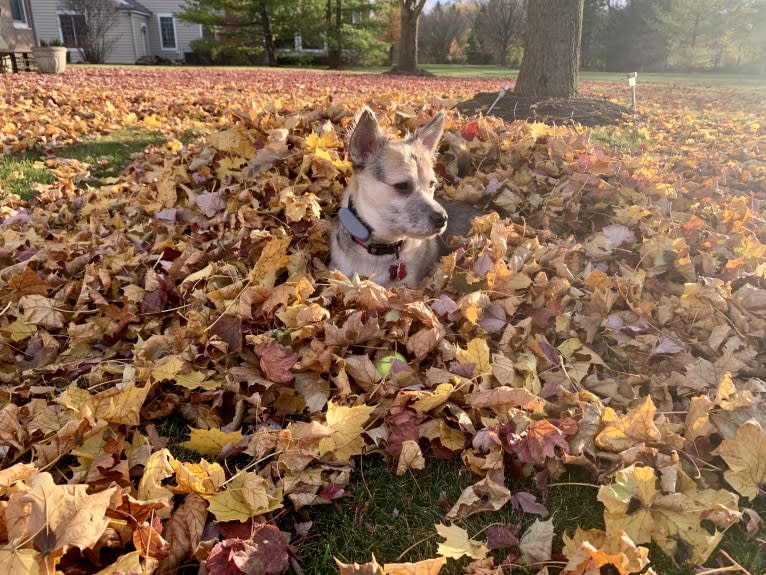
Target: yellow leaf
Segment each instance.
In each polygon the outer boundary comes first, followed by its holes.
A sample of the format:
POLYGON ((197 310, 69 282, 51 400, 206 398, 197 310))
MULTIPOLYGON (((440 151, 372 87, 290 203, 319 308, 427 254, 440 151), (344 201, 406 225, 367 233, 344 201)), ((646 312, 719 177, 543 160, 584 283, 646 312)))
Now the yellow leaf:
POLYGON ((249 158, 254 156, 256 152, 255 147, 249 138, 247 133, 239 127, 232 128, 211 134, 207 138, 207 144, 222 152, 228 152, 244 158, 249 158))
POLYGON ((40 553, 33 549, 16 549, 7 547, 0 549, 0 571, 5 574, 10 575, 39 575, 43 573, 40 567, 42 563, 40 553))
POLYGON ((458 348, 456 352, 457 359, 462 363, 470 363, 474 364, 474 376, 492 373, 491 372, 489 347, 485 339, 475 338, 467 343, 466 349, 458 348))
POLYGON ((267 481, 254 472, 246 473, 239 473, 232 478, 224 492, 203 496, 209 503, 209 509, 215 516, 218 521, 244 521, 252 517, 261 515, 282 507, 282 495, 281 488, 271 495, 268 490, 269 486, 267 481))
POLYGON ((163 448, 151 454, 145 464, 143 473, 139 482, 137 493, 137 498, 142 501, 161 500, 168 504, 168 507, 159 510, 157 513, 161 518, 166 518, 170 516, 171 508, 170 503, 174 494, 168 488, 163 485, 164 480, 173 475, 174 471, 171 463, 174 459, 167 448, 163 448))
POLYGON ((410 440, 405 440, 402 444, 402 449, 397 463, 396 474, 398 475, 402 475, 408 470, 414 469, 419 470, 424 469, 425 465, 425 461, 420 448, 416 441, 410 440))
POLYGON ((35 334, 37 330, 35 325, 24 320, 23 316, 19 316, 15 321, 0 329, 1 332, 13 342, 18 342, 28 338, 35 334))
POLYGON ((467 531, 456 525, 449 525, 438 524, 434 526, 439 536, 446 540, 438 544, 437 554, 443 557, 458 559, 466 555, 474 559, 482 559, 486 557, 488 553, 488 549, 485 544, 472 540, 468 536, 467 531))
POLYGON ((202 495, 215 493, 226 482, 225 471, 221 465, 215 462, 210 463, 203 459, 198 463, 182 462, 175 460, 171 460, 170 463, 176 474, 176 482, 178 486, 177 490, 182 493, 197 493, 202 495))
POLYGON ((320 217, 321 213, 321 209, 317 196, 309 192, 305 192, 301 195, 296 195, 293 187, 287 187, 281 191, 279 196, 280 202, 284 209, 285 215, 289 222, 297 222, 306 219, 312 219, 320 217))
POLYGON ((740 244, 738 247, 734 248, 734 251, 746 260, 760 260, 766 253, 766 245, 761 244, 756 237, 749 235, 745 235, 741 237, 740 244))
POLYGON ((328 453, 332 453, 338 462, 348 462, 350 457, 361 454, 363 449, 363 441, 361 434, 370 415, 374 410, 374 406, 360 405, 352 407, 341 406, 329 401, 326 417, 326 423, 332 430, 332 435, 321 439, 319 443, 320 457, 328 453))
POLYGON ((607 532, 615 532, 620 529, 627 533, 635 543, 647 543, 651 541, 655 527, 649 508, 653 503, 657 494, 655 470, 651 467, 641 467, 633 465, 617 472, 614 484, 600 487, 597 498, 605 507, 604 516, 607 532))
POLYGON ((199 371, 193 370, 189 364, 177 355, 173 355, 159 361, 157 366, 150 372, 154 381, 158 382, 166 380, 173 381, 182 386, 188 389, 194 389, 205 386, 206 377, 204 373, 199 371))
POLYGON ((113 564, 99 571, 94 575, 113 575, 116 573, 133 573, 140 574, 145 572, 145 571, 141 563, 142 553, 139 551, 133 551, 121 556, 114 564, 113 564))
POLYGON ((286 268, 289 263, 289 259, 287 251, 291 242, 291 237, 285 237, 281 238, 273 238, 268 241, 264 247, 260 257, 251 271, 248 278, 254 285, 262 285, 268 288, 273 288, 275 283, 277 274, 281 271, 286 268))
POLYGON ((181 444, 182 447, 195 451, 205 456, 217 456, 226 445, 231 444, 235 444, 242 440, 244 436, 241 432, 237 431, 227 433, 223 432, 219 429, 212 429, 208 430, 192 428, 190 434, 190 439, 181 444))
POLYGON ((413 409, 421 413, 424 413, 432 410, 447 402, 454 388, 452 384, 448 383, 444 383, 438 385, 432 392, 428 392, 426 396, 419 399, 412 404, 413 409))
MULTIPOLYGON (((138 388, 133 380, 126 383, 121 383, 111 388, 101 392, 89 398, 82 404, 81 409, 86 406, 97 417, 111 423, 129 425, 138 425, 140 421, 140 410, 152 386, 148 384, 138 388)), ((134 366, 126 366, 124 374, 130 376, 134 366)))
MULTIPOLYGON (((29 480, 30 490, 18 499, 18 504, 31 506, 27 528, 29 534, 36 534, 42 531, 47 534, 46 545, 48 550, 64 551, 71 546, 84 550, 96 544, 109 523, 109 519, 105 515, 112 496, 118 489, 114 487, 88 495, 88 485, 56 485, 49 473, 43 472, 34 476, 29 480)), ((13 499, 9 504, 9 509, 14 503, 13 499)))
POLYGON ((740 494, 751 499, 757 496, 762 485, 766 484, 766 433, 756 419, 750 419, 740 426, 733 439, 724 439, 714 453, 721 456, 730 468, 724 473, 725 480, 740 494))
POLYGON ((656 414, 656 408, 650 396, 646 396, 645 400, 638 406, 622 416, 617 416, 612 408, 607 408, 602 419, 603 428, 595 438, 595 442, 599 447, 616 452, 620 452, 641 442, 653 442, 660 441, 662 435, 653 420, 656 414))
POLYGON ((578 526, 572 538, 567 533, 563 533, 563 553, 569 558, 569 562, 562 574, 588 573, 600 573, 598 569, 602 566, 610 563, 619 568, 621 573, 629 574, 641 572, 649 563, 648 554, 648 548, 636 545, 627 534, 621 531, 607 533, 598 529, 583 530, 578 526))

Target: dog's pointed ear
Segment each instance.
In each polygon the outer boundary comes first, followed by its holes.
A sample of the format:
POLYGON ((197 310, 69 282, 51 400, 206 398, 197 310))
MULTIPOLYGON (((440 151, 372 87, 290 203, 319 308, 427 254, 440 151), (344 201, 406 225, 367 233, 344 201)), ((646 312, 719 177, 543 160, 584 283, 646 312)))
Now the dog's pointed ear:
POLYGON ((429 151, 430 151, 433 156, 436 152, 443 133, 445 118, 443 112, 439 111, 429 122, 417 130, 415 134, 415 138, 420 140, 429 151))
POLYGON ((349 138, 349 157, 353 165, 360 166, 364 165, 367 159, 378 154, 385 144, 387 140, 385 134, 381 131, 378 123, 372 111, 365 105, 358 113, 351 130, 351 134, 349 138))

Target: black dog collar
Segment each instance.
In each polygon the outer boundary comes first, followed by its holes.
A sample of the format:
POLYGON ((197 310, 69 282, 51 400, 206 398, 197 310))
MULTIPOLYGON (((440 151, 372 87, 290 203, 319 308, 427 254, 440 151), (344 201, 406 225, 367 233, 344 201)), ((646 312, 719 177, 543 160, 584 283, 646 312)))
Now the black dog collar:
POLYGON ((368 243, 367 241, 372 235, 372 230, 370 226, 359 217, 354 208, 351 198, 349 198, 348 207, 340 207, 338 215, 340 221, 344 228, 348 231, 355 243, 365 248, 368 253, 375 256, 395 254, 395 262, 389 269, 389 273, 391 281, 400 280, 404 279, 407 273, 405 264, 401 261, 399 253, 404 240, 389 244, 381 243, 368 243))

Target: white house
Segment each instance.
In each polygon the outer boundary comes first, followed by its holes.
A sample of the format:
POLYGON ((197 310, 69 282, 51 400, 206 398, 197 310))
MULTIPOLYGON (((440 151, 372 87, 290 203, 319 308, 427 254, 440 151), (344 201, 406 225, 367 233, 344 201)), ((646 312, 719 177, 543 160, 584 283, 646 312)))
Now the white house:
MULTIPOLYGON (((204 37, 201 25, 181 22, 174 14, 182 9, 183 0, 113 0, 118 5, 119 15, 118 21, 108 34, 108 38, 116 41, 106 57, 106 63, 131 64, 146 56, 155 56, 172 60, 183 60, 185 53, 191 51, 191 41, 204 37)), ((61 0, 28 0, 31 9, 37 41, 61 40, 70 50, 70 57, 73 62, 81 61, 77 37, 84 24, 83 16, 64 9, 61 0)))

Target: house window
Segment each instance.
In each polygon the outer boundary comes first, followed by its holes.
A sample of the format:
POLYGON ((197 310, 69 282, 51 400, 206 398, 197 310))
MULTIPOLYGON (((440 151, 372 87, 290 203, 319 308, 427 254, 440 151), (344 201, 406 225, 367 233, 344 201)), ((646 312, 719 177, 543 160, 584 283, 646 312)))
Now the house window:
POLYGON ((25 12, 24 4, 23 0, 10 0, 11 12, 12 18, 14 25, 27 26, 27 20, 25 12))
POLYGON ((60 13, 58 16, 62 39, 65 46, 69 48, 79 48, 83 46, 83 41, 86 35, 85 17, 80 14, 74 14, 60 13))
POLYGON ((161 46, 163 50, 176 49, 176 40, 175 21, 173 15, 158 15, 159 23, 161 42, 161 46))

